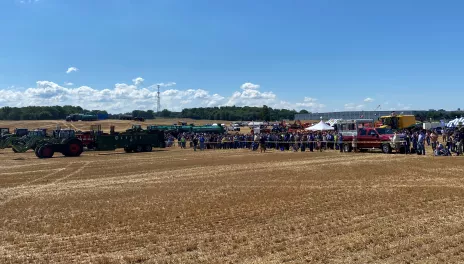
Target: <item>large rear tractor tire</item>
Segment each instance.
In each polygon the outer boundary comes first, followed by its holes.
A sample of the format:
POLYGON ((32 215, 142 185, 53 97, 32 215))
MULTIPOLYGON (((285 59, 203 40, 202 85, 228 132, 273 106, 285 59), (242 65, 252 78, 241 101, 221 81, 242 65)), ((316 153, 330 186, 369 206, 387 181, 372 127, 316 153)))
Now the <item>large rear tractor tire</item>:
POLYGON ((382 152, 386 154, 388 154, 392 153, 392 149, 390 145, 386 143, 387 144, 383 144, 382 147, 382 152))
POLYGON ((135 149, 135 152, 142 152, 144 150, 142 145, 137 145, 135 149))
POLYGON ((53 149, 50 145, 43 145, 43 146, 39 148, 38 152, 39 158, 52 158, 54 154, 54 150, 53 149))
POLYGON ((73 139, 66 143, 66 144, 65 148, 63 152, 63 155, 70 157, 77 157, 81 155, 83 151, 83 145, 81 141, 77 139, 73 139))
POLYGON ((34 150, 35 155, 39 158, 40 158, 39 152, 40 148, 40 146, 37 146, 34 150))
POLYGON ((144 151, 147 152, 152 152, 152 146, 150 145, 145 145, 144 147, 144 151))

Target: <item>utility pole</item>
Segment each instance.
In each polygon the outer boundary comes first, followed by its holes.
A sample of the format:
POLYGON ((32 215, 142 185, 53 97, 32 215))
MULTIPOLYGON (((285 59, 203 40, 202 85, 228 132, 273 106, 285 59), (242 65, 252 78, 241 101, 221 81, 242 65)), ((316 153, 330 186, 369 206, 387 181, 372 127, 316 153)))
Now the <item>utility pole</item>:
POLYGON ((157 111, 158 115, 161 109, 159 108, 161 108, 160 101, 160 85, 157 85, 157 111))

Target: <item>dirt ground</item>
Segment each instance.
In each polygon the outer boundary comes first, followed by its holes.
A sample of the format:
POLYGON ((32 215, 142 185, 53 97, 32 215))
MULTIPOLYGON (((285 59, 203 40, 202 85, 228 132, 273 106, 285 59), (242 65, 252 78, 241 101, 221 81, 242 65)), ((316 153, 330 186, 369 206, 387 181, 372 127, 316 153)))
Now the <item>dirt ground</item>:
POLYGON ((435 263, 464 262, 464 158, 408 155, 388 155, 373 153, 341 153, 335 152, 311 153, 273 152, 262 154, 245 150, 213 150, 201 152, 173 148, 149 153, 127 154, 119 152, 86 152, 79 158, 57 157, 45 160, 37 159, 33 153, 14 154, 8 149, 0 151, 0 263, 295 263, 404 263, 408 262, 435 263))

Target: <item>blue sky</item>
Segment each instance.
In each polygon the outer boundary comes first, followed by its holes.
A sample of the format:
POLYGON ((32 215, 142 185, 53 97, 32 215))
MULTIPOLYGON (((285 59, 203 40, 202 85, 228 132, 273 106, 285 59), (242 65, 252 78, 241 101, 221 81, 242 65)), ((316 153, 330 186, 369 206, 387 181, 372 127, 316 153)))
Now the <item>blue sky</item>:
POLYGON ((184 107, 231 105, 268 105, 279 108, 307 109, 311 111, 356 110, 373 110, 380 104, 382 110, 421 109, 464 109, 464 15, 464 1, 393 0, 387 1, 357 0, 254 1, 240 0, 229 1, 177 0, 102 1, 86 0, 1 0, 0 5, 0 106, 76 104, 89 108, 107 109, 113 112, 136 109, 155 109, 155 85, 162 83, 162 107, 177 111, 184 107), (78 70, 67 72, 72 66, 78 70))

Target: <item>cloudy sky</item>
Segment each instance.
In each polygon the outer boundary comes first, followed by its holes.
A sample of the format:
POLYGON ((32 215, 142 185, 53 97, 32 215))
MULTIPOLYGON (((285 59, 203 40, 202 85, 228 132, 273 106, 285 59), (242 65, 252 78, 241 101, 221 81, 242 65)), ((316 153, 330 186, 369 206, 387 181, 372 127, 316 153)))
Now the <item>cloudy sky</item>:
POLYGON ((390 110, 442 108, 452 110, 464 107, 464 33, 464 1, 450 0, 445 3, 425 0, 400 1, 340 0, 255 1, 239 0, 234 1, 178 0, 103 1, 83 0, 1 0, 0 7, 2 16, 0 26, 0 106, 51 105, 73 104, 92 109, 105 109, 111 112, 119 112, 137 109, 155 109, 156 86, 161 85, 161 107, 176 111, 188 107, 234 105, 260 106, 264 104, 276 108, 306 109, 312 112, 375 109, 390 110))

